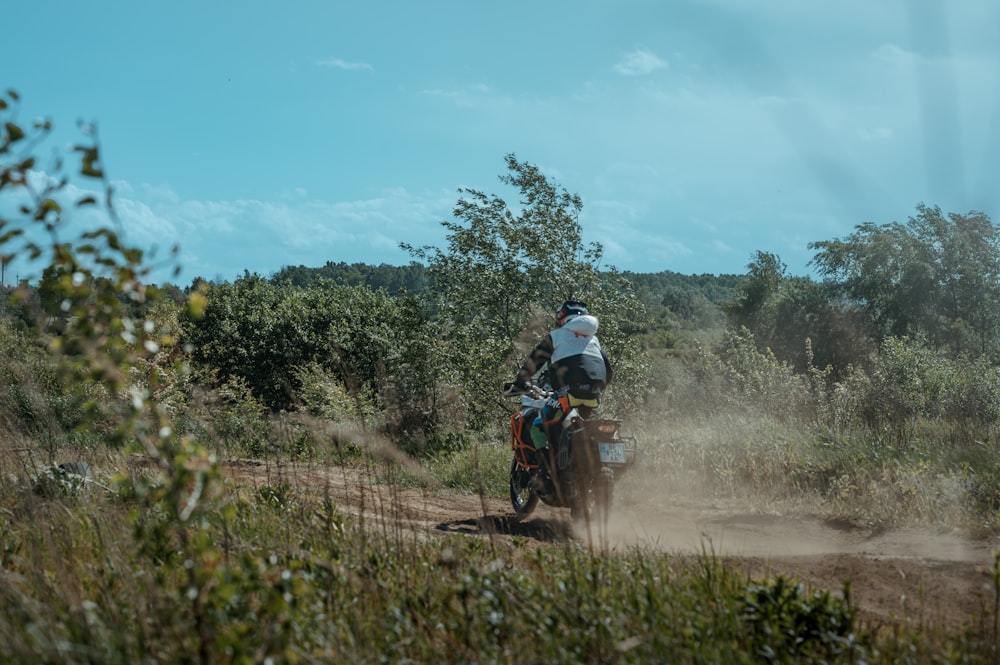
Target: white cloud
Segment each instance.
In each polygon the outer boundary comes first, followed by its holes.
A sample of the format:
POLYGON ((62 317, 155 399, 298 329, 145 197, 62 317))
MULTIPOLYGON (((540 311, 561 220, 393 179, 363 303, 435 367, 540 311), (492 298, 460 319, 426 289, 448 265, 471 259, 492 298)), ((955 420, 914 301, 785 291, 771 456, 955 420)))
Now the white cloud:
POLYGON ((872 58, 891 64, 899 66, 912 66, 919 63, 922 59, 919 55, 911 51, 906 50, 894 44, 883 44, 871 54, 872 58))
POLYGON ((372 65, 362 62, 352 62, 346 61, 340 58, 332 57, 319 60, 315 63, 319 66, 345 70, 362 71, 371 71, 374 69, 372 65))
POLYGON ((693 251, 685 241, 663 227, 652 234, 635 221, 647 212, 636 207, 642 205, 630 201, 601 199, 588 206, 589 212, 585 211, 584 232, 585 242, 598 242, 604 249, 604 265, 629 266, 639 259, 660 265, 670 265, 679 258, 692 256, 693 251))
POLYGON ((640 49, 625 55, 624 58, 614 65, 614 70, 620 74, 627 76, 638 76, 647 75, 658 69, 667 67, 668 63, 649 51, 644 49, 640 49))
POLYGON ((493 90, 487 85, 483 83, 475 83, 463 88, 453 89, 445 89, 441 88, 427 89, 420 90, 418 94, 433 97, 437 97, 454 101, 457 106, 466 108, 475 106, 481 102, 487 96, 493 93, 493 90))
POLYGON ((894 131, 890 128, 882 127, 878 127, 873 129, 861 129, 858 133, 859 137, 864 141, 883 141, 892 139, 894 136, 894 131))
POLYGON ((141 248, 158 247, 160 255, 176 243, 180 245, 179 260, 183 274, 175 281, 183 285, 194 277, 233 279, 246 270, 266 275, 288 265, 320 266, 329 261, 346 260, 350 262, 405 264, 412 258, 398 247, 402 241, 416 246, 441 244, 441 220, 449 217, 454 203, 454 192, 429 192, 414 194, 401 187, 388 189, 371 198, 348 201, 327 201, 303 196, 277 202, 245 199, 223 201, 183 200, 166 188, 133 187, 121 182, 120 190, 129 195, 115 199, 116 208, 131 242, 141 248))

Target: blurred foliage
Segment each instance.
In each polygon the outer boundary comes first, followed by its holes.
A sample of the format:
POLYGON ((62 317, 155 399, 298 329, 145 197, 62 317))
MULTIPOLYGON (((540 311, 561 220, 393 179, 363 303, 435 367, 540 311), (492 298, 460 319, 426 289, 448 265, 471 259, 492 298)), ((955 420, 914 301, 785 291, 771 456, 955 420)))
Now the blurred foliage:
MULTIPOLYGON (((18 386, 25 398, 16 400, 22 413, 46 426, 53 449, 67 424, 77 429, 99 429, 105 446, 134 448, 150 461, 154 473, 114 481, 121 496, 131 502, 128 519, 137 548, 159 582, 171 579, 182 569, 189 584, 170 590, 177 599, 184 598, 189 614, 203 616, 201 602, 188 600, 189 588, 199 589, 215 568, 206 558, 213 547, 199 518, 216 507, 218 471, 214 458, 194 440, 178 434, 172 419, 180 405, 160 398, 171 394, 168 385, 188 372, 183 357, 175 352, 177 329, 158 306, 162 292, 145 285, 150 269, 143 251, 128 244, 114 208, 93 125, 81 125, 84 141, 71 149, 79 157, 78 186, 69 187, 75 172, 65 171, 61 157, 43 172, 32 154, 53 129, 50 121, 35 121, 28 130, 18 124, 19 96, 10 90, 0 100, 0 196, 15 203, 16 216, 0 218, 0 248, 4 262, 18 258, 44 267, 40 287, 32 294, 25 283, 6 295, 16 308, 37 307, 35 335, 45 346, 49 364, 60 371, 48 384, 29 385, 15 363, 7 362, 8 388, 18 386), (89 396, 69 423, 46 418, 54 410, 41 408, 45 395, 64 392, 89 396), (84 223, 74 238, 71 212, 93 208, 92 223, 84 223), (190 561, 191 565, 175 570, 164 564, 190 561), (95 181, 103 194, 90 191, 95 181)), ((35 483, 40 496, 66 495, 69 485, 54 477, 35 483)), ((188 315, 194 317, 202 303, 196 295, 187 303, 188 315)), ((17 590, 12 586, 3 587, 7 595, 17 590)), ((62 639, 79 640, 72 633, 62 639)), ((32 354, 21 358, 31 362, 32 354)))

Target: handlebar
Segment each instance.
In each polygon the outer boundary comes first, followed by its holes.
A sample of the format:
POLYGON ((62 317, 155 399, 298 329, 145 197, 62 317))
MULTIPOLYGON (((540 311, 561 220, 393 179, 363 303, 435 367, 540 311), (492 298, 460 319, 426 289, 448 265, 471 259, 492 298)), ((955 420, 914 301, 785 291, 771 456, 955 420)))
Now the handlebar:
POLYGON ((526 395, 534 399, 538 399, 548 396, 547 392, 538 386, 533 384, 529 384, 527 389, 519 387, 516 383, 511 382, 504 384, 502 394, 507 397, 514 397, 526 395))

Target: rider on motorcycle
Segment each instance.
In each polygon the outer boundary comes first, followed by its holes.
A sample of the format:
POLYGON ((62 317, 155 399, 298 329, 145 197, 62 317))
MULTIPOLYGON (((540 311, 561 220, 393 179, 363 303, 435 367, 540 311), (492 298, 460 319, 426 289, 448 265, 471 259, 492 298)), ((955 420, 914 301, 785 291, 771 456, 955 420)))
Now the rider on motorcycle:
POLYGON ((547 374, 553 393, 536 416, 530 428, 531 441, 536 450, 536 457, 543 470, 547 470, 549 464, 547 446, 558 438, 561 423, 568 412, 574 407, 583 412, 598 408, 605 387, 611 382, 613 372, 612 367, 596 336, 598 319, 589 314, 586 304, 577 300, 567 300, 555 312, 557 327, 541 340, 519 370, 515 383, 521 389, 529 389, 533 377, 547 366, 547 374))

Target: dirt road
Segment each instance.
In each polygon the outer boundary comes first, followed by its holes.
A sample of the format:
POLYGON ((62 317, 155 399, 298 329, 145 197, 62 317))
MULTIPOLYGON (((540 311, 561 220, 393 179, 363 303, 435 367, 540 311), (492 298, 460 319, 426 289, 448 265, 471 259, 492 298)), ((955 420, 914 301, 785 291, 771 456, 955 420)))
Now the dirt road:
POLYGON ((853 601, 869 623, 907 621, 929 626, 993 625, 997 600, 994 581, 994 553, 1000 545, 955 532, 909 530, 875 531, 800 515, 760 515, 697 505, 649 506, 627 504, 616 506, 609 528, 603 533, 572 533, 567 510, 540 506, 526 522, 514 521, 508 501, 442 490, 405 488, 361 470, 308 468, 247 462, 225 464, 228 474, 240 482, 260 485, 281 482, 305 485, 331 493, 344 509, 376 519, 389 519, 426 535, 456 534, 503 540, 517 536, 540 548, 573 541, 624 551, 631 546, 651 548, 680 556, 710 554, 760 580, 781 575, 799 580, 808 588, 839 592, 849 580, 853 601))

